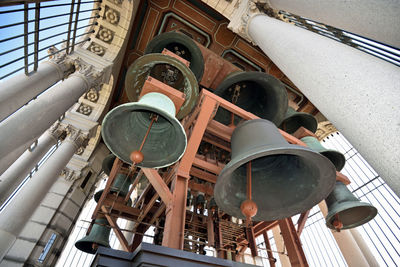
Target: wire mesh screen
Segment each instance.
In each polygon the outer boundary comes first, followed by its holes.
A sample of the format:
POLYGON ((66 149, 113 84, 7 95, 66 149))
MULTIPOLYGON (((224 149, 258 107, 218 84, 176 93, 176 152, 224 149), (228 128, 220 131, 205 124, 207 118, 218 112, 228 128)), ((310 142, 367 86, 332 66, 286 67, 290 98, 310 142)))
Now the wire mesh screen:
POLYGON ((378 214, 375 219, 366 224, 357 228, 357 229, 365 241, 378 262, 381 266, 397 266, 400 261, 400 240, 400 199, 389 187, 365 160, 360 154, 348 141, 343 135, 338 132, 325 138, 322 143, 327 148, 338 150, 346 156, 346 164, 344 168, 341 172, 350 178, 351 183, 348 187, 353 193, 357 197, 362 201, 370 203, 378 209, 378 214))
POLYGON ((31 3, 19 1, 12 5, 1 6, 5 4, 0 3, 0 81, 1 80, 13 74, 24 71, 26 75, 32 71, 36 71, 38 67, 38 63, 42 60, 61 51, 72 52, 75 46, 89 40, 88 35, 94 31, 87 30, 89 26, 94 25, 100 9, 94 5, 97 1, 65 0, 50 1, 31 3), (48 49, 54 47, 58 48, 48 53, 48 49))

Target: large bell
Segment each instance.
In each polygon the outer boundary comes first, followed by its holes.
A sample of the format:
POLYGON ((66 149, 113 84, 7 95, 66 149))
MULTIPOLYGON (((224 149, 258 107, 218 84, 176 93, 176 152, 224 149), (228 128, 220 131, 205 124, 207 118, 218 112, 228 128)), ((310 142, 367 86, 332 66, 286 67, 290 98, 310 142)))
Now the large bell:
MULTIPOLYGON (((258 116, 258 117, 272 121, 275 125, 279 125, 282 121, 287 111, 288 105, 288 97, 287 92, 283 84, 276 78, 268 74, 261 72, 237 72, 228 76, 218 87, 214 92, 217 95, 233 103, 239 107, 258 116)), ((220 108, 217 113, 214 119, 224 124, 231 124, 231 114, 229 111, 220 108)), ((238 121, 238 118, 235 119, 235 125, 238 121)))
POLYGON ((148 54, 139 58, 132 63, 127 71, 125 82, 125 90, 130 101, 134 102, 138 101, 143 86, 149 75, 154 78, 184 93, 186 96, 185 100, 180 109, 175 116, 179 119, 181 119, 190 113, 196 103, 199 93, 198 84, 196 78, 191 70, 187 66, 177 59, 167 55, 159 54, 148 54))
MULTIPOLYGON (((110 190, 110 193, 120 193, 117 195, 124 197, 128 194, 130 185, 131 185, 132 181, 131 179, 127 178, 127 175, 122 173, 117 173, 113 183, 110 190)), ((110 154, 103 160, 102 164, 102 168, 105 174, 106 173, 109 177, 114 162, 116 158, 114 154, 110 154)), ((98 202, 104 190, 99 190, 101 191, 96 192, 94 196, 95 201, 98 202)))
POLYGON ((292 107, 288 107, 288 109, 285 118, 281 124, 280 124, 279 128, 285 131, 290 134, 293 134, 298 128, 303 127, 307 129, 313 133, 317 130, 318 124, 316 118, 310 114, 302 112, 298 112, 293 109, 292 107))
POLYGON ((109 226, 108 222, 106 218, 98 218, 100 219, 96 219, 91 230, 89 234, 75 243, 75 247, 80 250, 87 253, 94 254, 96 253, 98 245, 99 246, 110 247, 109 242, 109 237, 111 228, 109 226))
POLYGON ((163 50, 165 48, 181 57, 190 62, 190 68, 196 77, 199 82, 203 76, 204 68, 204 61, 203 56, 200 49, 193 40, 189 37, 181 33, 175 32, 168 32, 166 33, 162 33, 154 37, 148 44, 145 50, 145 54, 156 53, 161 53, 163 50))
POLYGON ((334 165, 337 171, 341 171, 344 166, 346 161, 345 156, 341 153, 335 150, 327 149, 324 147, 322 145, 318 140, 317 138, 311 136, 307 136, 300 139, 302 141, 311 149, 317 152, 318 152, 329 159, 334 165))
POLYGON ((141 151, 144 157, 143 161, 137 164, 138 167, 153 168, 160 168, 168 166, 178 161, 183 155, 185 151, 187 143, 186 136, 184 129, 180 123, 175 117, 175 107, 173 102, 166 96, 159 93, 152 92, 143 96, 138 102, 123 104, 115 108, 106 114, 102 124, 102 136, 105 143, 112 153, 125 162, 132 163, 130 156, 131 152, 138 151, 150 126, 152 114, 158 115, 157 121, 153 123, 148 134, 141 151))
POLYGON ((337 181, 334 189, 330 195, 325 199, 328 209, 328 213, 326 217, 326 224, 328 228, 335 229, 334 223, 335 219, 339 219, 339 220, 343 225, 342 229, 349 229, 354 228, 368 222, 374 218, 377 214, 377 209, 369 203, 362 202, 352 194, 345 184, 339 181, 337 181))
POLYGON ((336 175, 335 167, 327 158, 315 152, 308 148, 290 144, 283 138, 274 124, 268 120, 257 119, 242 123, 235 129, 231 138, 232 159, 221 172, 214 189, 214 197, 217 204, 220 209, 233 216, 244 219, 240 208, 242 203, 246 198, 246 179, 247 163, 251 161, 252 168, 252 199, 258 207, 258 213, 253 217, 253 221, 268 221, 285 218, 306 211, 327 197, 334 187, 336 175))

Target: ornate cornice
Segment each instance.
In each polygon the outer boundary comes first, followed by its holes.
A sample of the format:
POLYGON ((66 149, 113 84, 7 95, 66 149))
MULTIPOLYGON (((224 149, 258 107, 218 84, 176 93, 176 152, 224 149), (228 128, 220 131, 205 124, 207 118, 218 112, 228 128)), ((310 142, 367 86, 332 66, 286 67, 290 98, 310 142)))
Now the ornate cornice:
POLYGON ((65 139, 67 132, 66 133, 66 128, 58 122, 56 122, 49 128, 48 132, 53 138, 57 140, 61 139, 61 140, 65 139))
POLYGON ((329 135, 338 131, 334 125, 329 121, 325 121, 318 123, 318 128, 315 134, 316 134, 319 140, 321 140, 328 136, 329 135))
POLYGON ((80 58, 79 57, 75 59, 74 58, 73 62, 75 66, 75 73, 72 75, 79 75, 84 78, 87 84, 88 90, 94 87, 97 91, 100 90, 100 86, 103 81, 103 78, 104 70, 100 70, 96 69, 93 65, 89 64, 80 58))

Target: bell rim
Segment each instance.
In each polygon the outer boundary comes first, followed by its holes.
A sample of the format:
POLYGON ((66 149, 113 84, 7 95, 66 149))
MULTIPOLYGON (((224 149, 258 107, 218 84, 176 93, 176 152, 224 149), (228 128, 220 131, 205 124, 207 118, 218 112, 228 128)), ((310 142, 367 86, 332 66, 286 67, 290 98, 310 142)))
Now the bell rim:
POLYGON ((174 39, 174 41, 180 41, 184 45, 189 48, 193 48, 192 55, 192 61, 196 60, 198 64, 193 64, 190 61, 190 68, 198 81, 200 82, 204 73, 204 59, 200 49, 196 44, 194 40, 182 33, 172 31, 170 32, 166 32, 156 35, 147 45, 145 49, 144 54, 157 53, 161 53, 158 48, 160 40, 164 38, 170 37, 174 39))
POLYGON ((107 174, 109 176, 114 162, 116 158, 117 157, 113 154, 108 154, 104 159, 102 163, 102 169, 106 175, 107 174))
POLYGON ((74 246, 79 250, 85 252, 85 253, 94 254, 96 253, 97 249, 95 250, 91 249, 87 250, 83 248, 86 248, 85 244, 88 243, 95 243, 101 246, 109 248, 112 247, 106 242, 102 242, 104 241, 98 242, 93 242, 89 240, 84 240, 89 236, 86 236, 81 239, 75 242, 74 246))
POLYGON ((326 150, 319 153, 321 154, 329 159, 331 158, 327 156, 324 155, 329 153, 333 155, 337 158, 335 159, 339 159, 339 161, 337 165, 335 163, 334 165, 337 171, 341 171, 344 167, 346 162, 345 156, 341 153, 338 151, 329 149, 326 149, 326 150))
MULTIPOLYGON (((317 159, 319 163, 315 163, 321 167, 323 163, 327 165, 325 168, 319 168, 323 171, 320 175, 322 183, 319 183, 317 188, 314 191, 316 195, 315 200, 311 199, 306 204, 311 208, 326 198, 332 191, 336 183, 336 170, 334 165, 325 157, 309 148, 296 145, 288 144, 286 146, 278 145, 268 145, 256 147, 246 151, 246 153, 242 153, 238 155, 226 165, 219 175, 213 192, 218 192, 218 189, 221 185, 223 179, 227 179, 234 171, 251 160, 266 156, 281 154, 288 154, 302 156, 306 154, 310 155, 314 158, 307 159, 311 162, 316 162, 315 159, 317 159), (255 153, 246 157, 240 157, 248 153, 255 153)), ((305 211, 306 210, 295 210, 288 212, 284 215, 267 217, 259 217, 262 215, 256 215, 252 218, 256 221, 269 221, 289 217, 305 211)), ((219 204, 220 201, 218 193, 214 197, 217 204, 222 211, 224 206, 219 204)), ((244 216, 240 212, 240 216, 233 215, 244 220, 244 216)))
POLYGON ((143 165, 144 161, 136 165, 139 167, 148 168, 162 168, 167 167, 175 163, 181 159, 187 147, 187 137, 184 129, 182 125, 177 118, 171 116, 165 111, 154 106, 149 105, 136 102, 132 103, 127 103, 119 105, 107 113, 104 118, 102 122, 101 129, 101 134, 104 142, 109 150, 120 159, 125 163, 132 164, 132 162, 129 156, 125 158, 125 156, 119 153, 110 147, 110 142, 109 138, 105 135, 105 129, 107 125, 107 121, 110 121, 111 115, 115 116, 120 113, 127 112, 131 112, 135 110, 142 110, 144 109, 158 113, 170 121, 173 125, 178 127, 181 131, 185 143, 182 151, 177 154, 180 156, 171 163, 161 165, 153 166, 152 165, 148 166, 143 165))
MULTIPOLYGON (((368 207, 370 211, 370 212, 369 216, 367 216, 362 220, 356 223, 346 225, 346 227, 344 224, 342 230, 351 229, 362 225, 374 219, 378 212, 377 208, 375 207, 371 204, 366 202, 360 202, 362 201, 356 203, 360 207, 368 207)), ((334 205, 329 209, 333 210, 337 210, 337 212, 336 213, 330 212, 329 211, 326 217, 326 226, 331 229, 335 229, 332 224, 331 222, 334 216, 338 213, 354 207, 355 206, 351 206, 351 202, 344 202, 334 205)))
POLYGON ((160 63, 165 64, 174 64, 173 66, 177 68, 184 75, 184 79, 188 82, 186 82, 192 90, 190 90, 190 95, 186 94, 185 100, 180 109, 176 114, 176 118, 181 119, 188 115, 192 111, 196 104, 199 93, 199 89, 197 80, 191 69, 177 59, 170 56, 159 53, 153 53, 144 55, 135 60, 129 67, 126 74, 125 81, 125 91, 129 100, 135 102, 139 100, 139 96, 142 88, 145 81, 143 79, 143 83, 136 77, 145 72, 146 72, 153 66, 160 63), (140 73, 139 71, 139 67, 144 67, 146 59, 150 62, 147 70, 140 73))
POLYGON ((282 103, 277 107, 280 111, 275 114, 274 118, 265 118, 258 116, 262 119, 269 120, 277 126, 283 121, 287 112, 288 107, 288 103, 287 99, 288 99, 287 91, 285 87, 281 81, 275 77, 269 74, 264 72, 250 71, 238 71, 233 73, 232 73, 223 80, 214 91, 213 93, 219 96, 219 94, 223 93, 229 87, 236 83, 242 82, 249 79, 253 79, 258 82, 261 83, 266 81, 278 84, 280 84, 283 90, 281 92, 285 95, 282 99, 282 103), (252 75, 253 77, 248 78, 252 75))
MULTIPOLYGON (((311 125, 311 127, 306 127, 302 125, 305 128, 313 133, 315 133, 318 127, 318 123, 316 119, 313 115, 304 112, 300 112, 294 111, 297 113, 292 114, 289 116, 284 118, 279 127, 281 129, 282 125, 286 122, 285 121, 297 116, 301 117, 301 118, 309 121, 311 125)), ((291 134, 295 132, 287 132, 291 134)))

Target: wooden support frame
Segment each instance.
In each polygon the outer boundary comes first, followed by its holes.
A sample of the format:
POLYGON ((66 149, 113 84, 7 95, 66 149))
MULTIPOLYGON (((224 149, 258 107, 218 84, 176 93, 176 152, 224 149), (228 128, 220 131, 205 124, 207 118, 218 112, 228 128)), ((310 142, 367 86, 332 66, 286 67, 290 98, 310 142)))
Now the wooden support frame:
POLYGON ((297 228, 297 234, 300 236, 305 226, 307 218, 308 218, 310 211, 311 210, 307 210, 306 212, 301 213, 300 217, 299 218, 297 223, 298 227, 297 228))
POLYGON ((297 267, 304 267, 308 266, 308 264, 303 250, 301 244, 300 239, 294 226, 291 218, 287 218, 279 221, 279 226, 281 230, 282 235, 288 254, 291 265, 297 267))
POLYGON ((273 257, 272 250, 269 240, 268 236, 267 231, 264 231, 263 234, 265 244, 269 262, 270 263, 270 267, 275 267, 275 265, 276 259, 273 257))

